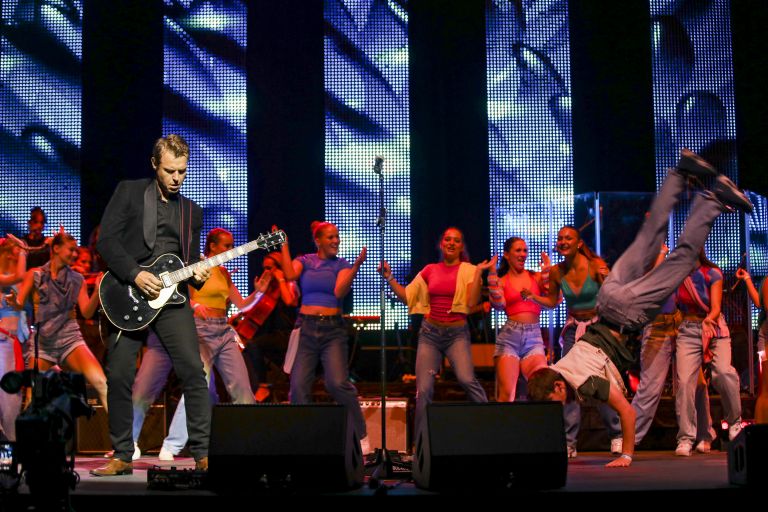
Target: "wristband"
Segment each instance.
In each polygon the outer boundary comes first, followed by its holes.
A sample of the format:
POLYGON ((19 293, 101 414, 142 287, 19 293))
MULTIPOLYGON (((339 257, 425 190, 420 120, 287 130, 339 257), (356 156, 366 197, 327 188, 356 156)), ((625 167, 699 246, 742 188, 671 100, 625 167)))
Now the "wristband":
POLYGON ((391 274, 387 279, 386 281, 389 283, 393 281, 394 280, 394 276, 391 274))

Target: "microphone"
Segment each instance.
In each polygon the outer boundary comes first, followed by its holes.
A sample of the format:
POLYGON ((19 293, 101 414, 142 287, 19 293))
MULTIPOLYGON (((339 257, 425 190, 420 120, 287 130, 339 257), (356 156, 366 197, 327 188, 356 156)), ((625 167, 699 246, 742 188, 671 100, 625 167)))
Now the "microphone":
POLYGON ((377 174, 381 174, 382 172, 383 167, 384 159, 381 155, 376 155, 374 161, 373 171, 377 174))
MULTIPOLYGON (((747 264, 747 252, 744 252, 741 257, 741 259, 740 263, 737 268, 740 268, 746 270, 747 264)), ((730 288, 729 293, 733 293, 735 290, 740 285, 742 281, 741 279, 737 279, 736 283, 730 288)))

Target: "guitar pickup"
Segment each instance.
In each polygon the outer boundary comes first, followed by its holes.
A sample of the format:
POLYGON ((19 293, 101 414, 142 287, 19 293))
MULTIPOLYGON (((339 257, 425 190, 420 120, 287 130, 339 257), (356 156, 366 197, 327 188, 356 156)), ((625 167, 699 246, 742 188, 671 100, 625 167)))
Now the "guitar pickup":
POLYGON ((168 272, 163 272, 158 276, 163 283, 163 288, 167 288, 173 285, 172 284, 170 276, 168 272))

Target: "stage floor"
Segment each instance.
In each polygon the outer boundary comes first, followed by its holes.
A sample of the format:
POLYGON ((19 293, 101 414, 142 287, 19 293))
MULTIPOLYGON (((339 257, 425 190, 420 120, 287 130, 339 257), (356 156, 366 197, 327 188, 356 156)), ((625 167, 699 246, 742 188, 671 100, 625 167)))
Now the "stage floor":
MULTIPOLYGON (((658 503, 659 495, 685 494, 706 502, 737 499, 748 494, 749 489, 729 485, 726 453, 718 451, 703 455, 697 454, 687 458, 677 457, 671 451, 644 451, 638 452, 631 468, 608 469, 603 466, 613 458, 606 452, 579 453, 579 457, 570 461, 566 486, 562 489, 542 491, 542 497, 549 505, 554 502, 573 503, 582 499, 592 501, 598 495, 618 493, 631 499, 633 503, 643 502, 658 503)), ((94 457, 77 457, 76 469, 82 479, 71 496, 74 510, 104 510, 104 505, 120 503, 124 506, 137 507, 150 507, 146 510, 159 510, 160 506, 184 507, 183 510, 207 509, 229 503, 235 504, 244 500, 243 496, 221 496, 206 490, 150 490, 147 485, 147 470, 154 465, 167 467, 190 468, 194 466, 193 459, 184 458, 171 462, 163 462, 152 456, 146 456, 134 463, 134 474, 127 476, 102 478, 90 476, 89 470, 103 464, 106 459, 94 457)), ((417 488, 411 480, 385 480, 383 489, 371 489, 368 485, 345 492, 311 492, 320 495, 338 497, 361 497, 385 494, 390 496, 413 497, 440 496, 436 493, 417 488)), ((502 493, 529 494, 530 490, 522 489, 489 491, 470 488, 458 488, 451 491, 451 495, 482 495, 502 493)), ((306 491, 282 492, 276 493, 267 491, 266 495, 307 495, 306 491)), ((28 496, 21 496, 24 502, 28 496)), ((27 490, 22 487, 22 495, 27 490)))

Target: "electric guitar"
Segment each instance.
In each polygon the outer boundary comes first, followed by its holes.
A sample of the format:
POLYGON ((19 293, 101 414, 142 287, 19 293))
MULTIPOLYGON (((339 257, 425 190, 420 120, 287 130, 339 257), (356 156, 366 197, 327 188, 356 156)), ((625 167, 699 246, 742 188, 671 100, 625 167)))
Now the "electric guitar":
POLYGON ((187 298, 177 291, 178 283, 190 279, 197 268, 212 268, 257 249, 266 249, 285 243, 286 236, 283 230, 261 235, 260 237, 248 243, 190 265, 186 266, 179 257, 173 254, 165 254, 159 257, 151 265, 141 266, 142 270, 150 272, 162 282, 162 288, 157 298, 151 300, 139 290, 133 282, 120 281, 110 270, 103 277, 99 287, 99 295, 103 311, 108 320, 120 330, 133 331, 144 329, 155 319, 166 304, 183 304, 187 298))

